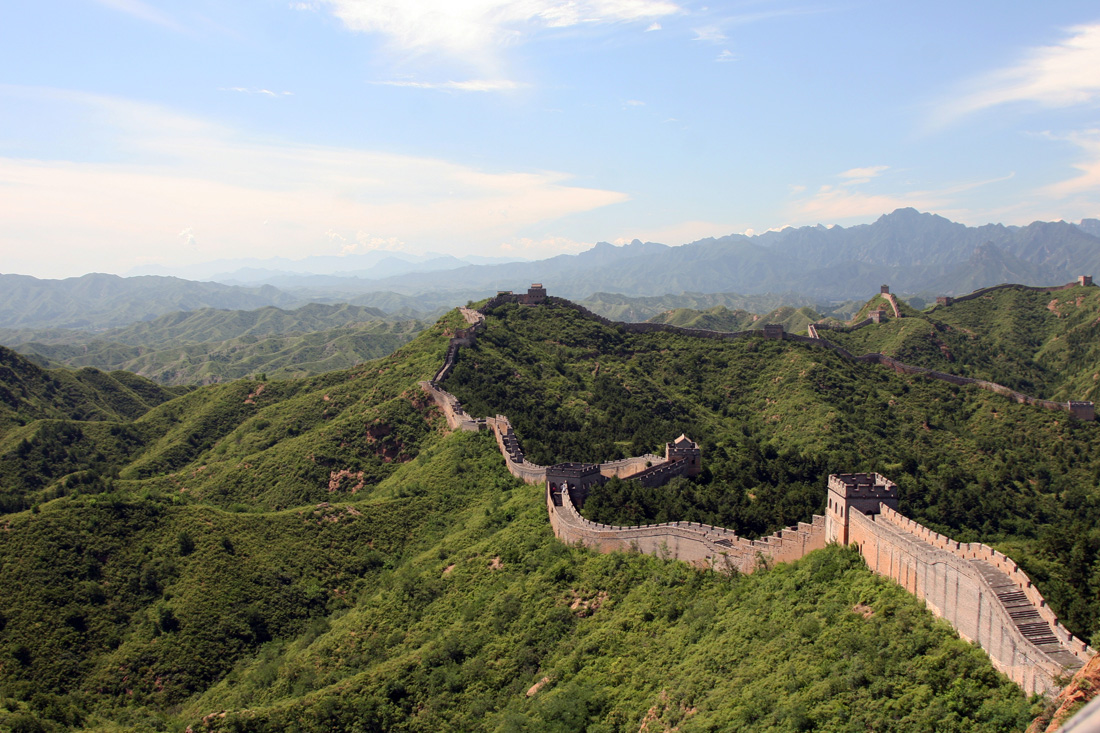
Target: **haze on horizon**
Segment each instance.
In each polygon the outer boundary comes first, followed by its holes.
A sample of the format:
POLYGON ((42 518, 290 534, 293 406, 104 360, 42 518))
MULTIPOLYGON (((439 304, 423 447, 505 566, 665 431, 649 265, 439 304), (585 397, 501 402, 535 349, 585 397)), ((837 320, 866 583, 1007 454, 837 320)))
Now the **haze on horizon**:
POLYGON ((1100 13, 1093 3, 838 3, 765 0, 705 4, 667 0, 405 1, 392 7, 368 0, 215 3, 211 0, 61 0, 10 7, 0 36, 0 271, 61 278, 91 271, 123 273, 151 263, 177 266, 228 258, 335 256, 379 250, 535 259, 636 238, 676 245, 706 237, 809 224, 858 224, 907 205, 972 225, 1100 217, 1100 13))

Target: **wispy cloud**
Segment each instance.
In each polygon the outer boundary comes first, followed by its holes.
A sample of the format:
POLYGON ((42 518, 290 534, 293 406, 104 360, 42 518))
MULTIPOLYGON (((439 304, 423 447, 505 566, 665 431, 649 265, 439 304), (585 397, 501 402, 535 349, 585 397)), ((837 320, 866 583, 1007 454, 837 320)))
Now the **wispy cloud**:
POLYGON ((172 18, 159 10, 140 0, 94 0, 99 4, 127 14, 138 19, 178 31, 183 30, 181 26, 172 18))
POLYGON ((260 88, 232 87, 223 87, 218 90, 257 95, 261 95, 273 97, 291 96, 294 94, 289 91, 282 91, 278 92, 266 89, 260 88))
POLYGON ((886 165, 848 169, 837 176, 838 183, 821 185, 812 195, 804 196, 806 186, 790 186, 792 196, 802 196, 793 201, 788 211, 792 220, 797 223, 835 222, 852 219, 873 217, 888 213, 898 208, 911 207, 926 211, 953 212, 965 219, 966 208, 960 208, 959 195, 969 191, 1011 179, 1013 174, 984 180, 953 183, 936 188, 901 191, 867 191, 859 188, 889 169, 886 165))
POLYGON ((879 176, 890 167, 882 165, 880 166, 875 166, 855 168, 850 169, 841 173, 836 176, 849 185, 856 185, 868 182, 872 179, 879 176))
MULTIPOLYGON (((41 93, 53 109, 64 103, 66 116, 87 121, 80 133, 96 141, 93 160, 0 158, 0 182, 5 205, 0 208, 0 258, 12 270, 54 275, 77 274, 94 269, 124 271, 143 258, 178 264, 225 256, 301 256, 301 252, 336 253, 353 242, 359 248, 390 246, 444 250, 458 241, 490 251, 502 242, 527 235, 532 226, 628 200, 624 193, 571 185, 569 174, 546 171, 488 171, 441 159, 255 139, 251 135, 155 106, 121 99, 45 90, 41 93)), ((20 87, 20 105, 33 104, 33 93, 20 87)), ((10 88, 0 87, 0 104, 6 104, 10 88)))
POLYGON ((1012 102, 1030 102, 1049 107, 1062 107, 1098 101, 1100 97, 1100 24, 1074 26, 1068 30, 1069 36, 1060 43, 1028 49, 1020 62, 969 81, 949 100, 938 105, 931 115, 933 125, 944 125, 977 111, 1012 102))
POLYGON ((630 99, 625 102, 626 106, 634 107, 638 107, 645 106, 645 103, 646 102, 634 99, 630 99))
POLYGON ((1075 197, 1082 194, 1088 195, 1089 202, 1087 206, 1091 207, 1091 213, 1086 216, 1096 216, 1100 208, 1100 129, 1077 131, 1064 136, 1050 135, 1052 139, 1073 143, 1085 154, 1083 159, 1073 165, 1080 173, 1074 177, 1039 189, 1042 195, 1054 198, 1062 198, 1075 197))
POLYGON ((728 39, 720 27, 712 25, 693 29, 695 36, 692 40, 701 42, 720 43, 728 39))
POLYGON ((715 59, 715 61, 720 62, 730 62, 736 60, 736 55, 728 49, 725 49, 719 53, 715 59))
POLYGON ((658 31, 662 29, 661 23, 657 22, 652 22, 645 30, 645 32, 649 32, 658 31))
POLYGON ((391 80, 372 82, 378 85, 423 89, 451 91, 486 92, 502 92, 513 91, 526 88, 527 84, 505 79, 490 80, 486 79, 474 79, 476 80, 436 82, 430 82, 406 80, 391 80))
POLYGON ((374 0, 317 0, 316 5, 330 10, 350 30, 381 35, 388 39, 392 49, 404 53, 445 56, 481 69, 498 69, 500 49, 522 42, 533 34, 545 29, 564 28, 585 24, 601 24, 631 22, 653 22, 663 17, 683 12, 678 5, 667 0, 526 0, 520 3, 509 0, 403 0, 391 3, 381 3, 374 0))

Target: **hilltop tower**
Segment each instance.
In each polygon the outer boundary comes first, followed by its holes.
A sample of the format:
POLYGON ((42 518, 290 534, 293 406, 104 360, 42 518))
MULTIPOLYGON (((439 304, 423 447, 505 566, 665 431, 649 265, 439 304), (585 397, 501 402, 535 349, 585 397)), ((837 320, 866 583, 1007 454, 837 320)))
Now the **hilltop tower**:
POLYGON ((523 304, 533 305, 545 303, 547 298, 547 294, 546 290, 541 283, 533 283, 522 300, 523 304))
POLYGON ((867 515, 879 514, 881 504, 885 504, 892 509, 897 510, 897 486, 891 481, 878 473, 857 473, 853 474, 833 474, 828 477, 828 494, 825 529, 826 541, 849 544, 849 511, 855 509, 867 515))
POLYGON ((880 294, 890 294, 890 289, 889 285, 885 284, 880 285, 880 294))
POLYGON ((1088 275, 1081 275, 1077 278, 1079 286, 1090 286, 1093 284, 1093 280, 1092 276, 1088 275))
POLYGON ((666 444, 666 461, 670 462, 685 459, 690 463, 685 474, 690 477, 698 475, 701 470, 701 452, 697 444, 683 434, 674 441, 666 444))

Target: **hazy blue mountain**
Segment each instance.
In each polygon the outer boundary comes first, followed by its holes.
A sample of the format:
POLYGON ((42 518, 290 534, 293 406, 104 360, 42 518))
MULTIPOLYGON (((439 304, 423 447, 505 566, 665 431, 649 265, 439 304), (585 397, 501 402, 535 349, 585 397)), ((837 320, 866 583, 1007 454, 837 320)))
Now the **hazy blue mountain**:
POLYGON ((537 280, 565 297, 583 298, 593 292, 612 291, 628 295, 686 292, 736 292, 746 294, 794 291, 805 296, 824 299, 847 299, 885 282, 904 292, 940 291, 951 294, 1005 281, 1005 277, 1028 284, 1067 282, 1079 274, 1100 271, 1100 239, 1079 226, 1063 222, 1037 222, 1022 228, 995 224, 971 228, 940 216, 901 208, 867 225, 790 228, 757 236, 734 235, 704 239, 678 247, 636 241, 619 248, 603 242, 586 252, 536 262, 460 268, 442 273, 412 273, 375 281, 375 286, 401 293, 428 291, 513 289, 537 280), (999 265, 986 257, 982 268, 975 272, 971 259, 977 249, 990 244, 1002 253, 999 265))
POLYGON ((44 280, 22 275, 0 275, 0 328, 63 328, 100 329, 126 325, 170 312, 195 310, 202 308, 252 309, 271 305, 286 306, 298 304, 298 299, 270 286, 247 288, 167 277, 147 276, 124 278, 114 275, 94 273, 80 277, 57 280, 44 280))

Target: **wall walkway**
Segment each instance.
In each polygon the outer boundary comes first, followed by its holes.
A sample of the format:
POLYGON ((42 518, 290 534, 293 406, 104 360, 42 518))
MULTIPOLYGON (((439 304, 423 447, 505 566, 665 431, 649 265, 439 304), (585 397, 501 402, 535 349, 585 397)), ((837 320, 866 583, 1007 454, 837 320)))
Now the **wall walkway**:
POLYGON ((1029 693, 1051 694, 1060 690, 1066 679, 1095 655, 1095 651, 1067 631, 1057 620, 1032 582, 1009 558, 983 544, 955 542, 926 528, 883 505, 874 517, 854 510, 850 514, 849 537, 874 572, 887 576, 921 599, 937 615, 948 621, 964 639, 977 644, 988 654, 996 667, 1029 693))

